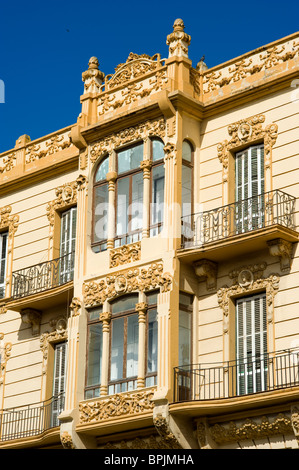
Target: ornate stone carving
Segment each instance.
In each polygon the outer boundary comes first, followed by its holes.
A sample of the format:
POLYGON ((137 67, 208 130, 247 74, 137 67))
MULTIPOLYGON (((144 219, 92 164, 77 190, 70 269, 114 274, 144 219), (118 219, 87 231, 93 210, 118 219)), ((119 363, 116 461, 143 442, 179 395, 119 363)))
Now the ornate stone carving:
POLYGON ((41 316, 41 312, 37 310, 31 308, 28 308, 21 310, 22 321, 25 323, 30 324, 32 328, 32 335, 34 336, 39 335, 40 331, 41 316))
POLYGON ((170 290, 172 279, 171 275, 168 273, 163 273, 163 265, 160 263, 155 263, 146 268, 136 268, 117 273, 109 276, 96 282, 88 282, 83 284, 83 290, 84 302, 86 306, 92 306, 97 304, 101 304, 108 299, 112 299, 121 293, 136 291, 144 291, 160 287, 162 293, 170 290))
POLYGON ((12 153, 11 153, 5 158, 2 161, 3 166, 0 166, 0 173, 3 173, 11 171, 16 165, 16 153, 14 152, 12 153))
POLYGON ((113 249, 110 252, 110 268, 136 261, 140 259, 141 257, 141 242, 137 242, 137 243, 132 244, 113 249))
POLYGON ((58 317, 50 321, 50 325, 54 330, 51 332, 47 332, 43 333, 40 337, 40 348, 42 352, 43 356, 43 366, 42 371, 44 375, 46 372, 48 356, 49 344, 58 342, 67 341, 67 319, 64 317, 58 317))
POLYGON ((4 333, 0 333, 0 366, 1 364, 0 373, 0 385, 2 385, 4 381, 6 369, 7 362, 11 355, 12 343, 9 342, 5 343, 4 340, 4 333))
POLYGON ((77 181, 72 182, 63 184, 55 189, 56 199, 48 203, 46 207, 47 216, 50 224, 50 233, 49 237, 51 241, 54 235, 54 231, 55 211, 63 210, 77 203, 77 189, 79 185, 77 181))
POLYGON ((156 435, 151 435, 147 437, 140 438, 138 437, 134 439, 130 440, 125 440, 107 443, 103 446, 99 446, 99 449, 111 450, 116 449, 126 450, 137 449, 146 449, 150 450, 155 449, 169 449, 169 447, 158 434, 156 435))
POLYGON ((169 46, 169 57, 177 56, 180 57, 184 57, 188 58, 188 47, 191 41, 191 36, 184 32, 185 27, 182 19, 176 19, 173 25, 173 32, 167 36, 166 44, 169 46))
POLYGON ((88 70, 82 73, 82 80, 84 83, 84 94, 89 93, 96 93, 100 92, 101 86, 104 79, 104 73, 99 70, 99 63, 97 58, 95 57, 91 57, 89 61, 89 66, 88 70))
POLYGON ((235 283, 238 282, 241 286, 243 281, 248 282, 248 275, 249 275, 252 284, 253 281, 263 277, 264 272, 267 266, 267 262, 262 262, 260 263, 253 264, 251 265, 247 265, 236 268, 230 272, 229 271, 229 276, 235 283), (252 273, 250 274, 246 275, 246 272, 252 273))
POLYGON ((139 392, 125 393, 112 395, 108 398, 79 403, 80 424, 86 424, 123 417, 129 416, 133 416, 144 413, 151 412, 154 406, 152 400, 155 389, 139 392))
POLYGON ((166 143, 163 149, 164 149, 165 156, 164 157, 164 161, 165 163, 169 160, 173 159, 174 160, 174 164, 176 164, 176 147, 174 143, 169 142, 167 143, 166 143))
POLYGON ((30 145, 26 148, 26 152, 25 163, 28 164, 40 159, 50 156, 54 154, 71 146, 71 142, 69 136, 64 134, 60 135, 58 134, 51 137, 47 140, 41 144, 37 144, 37 143, 30 145))
POLYGON ((209 431, 212 437, 217 444, 222 444, 249 439, 259 439, 280 434, 293 434, 291 419, 280 412, 275 419, 271 423, 268 417, 263 416, 259 422, 252 419, 246 419, 245 422, 238 427, 235 421, 231 421, 227 426, 216 424, 210 427, 209 431))
POLYGON ((156 136, 164 139, 166 132, 166 125, 164 119, 160 119, 153 121, 147 121, 140 124, 134 127, 128 128, 121 131, 115 134, 111 134, 104 138, 99 141, 92 146, 90 152, 90 159, 93 164, 98 158, 127 143, 130 143, 139 140, 144 140, 151 136, 156 136))
POLYGON ((229 152, 233 150, 236 150, 245 144, 250 144, 262 139, 264 140, 265 162, 265 168, 268 168, 271 164, 271 150, 275 143, 277 138, 278 128, 277 124, 274 123, 267 126, 263 129, 262 124, 265 120, 265 116, 261 115, 258 115, 241 120, 228 126, 228 132, 231 137, 230 141, 225 140, 217 146, 218 157, 223 166, 223 180, 226 181, 228 176, 229 152))
POLYGON ((64 449, 74 449, 76 448, 74 444, 73 443, 71 435, 66 431, 65 431, 60 435, 60 439, 64 449))
POLYGON ((249 283, 243 283, 245 285, 235 284, 230 287, 223 287, 219 289, 217 293, 219 306, 222 308, 224 316, 224 333, 227 334, 228 330, 229 299, 235 297, 242 295, 247 295, 253 293, 256 291, 266 290, 267 316, 267 320, 269 324, 273 321, 274 305, 274 297, 278 291, 280 278, 279 278, 278 274, 273 274, 266 278, 256 279, 249 283))
POLYGON ((19 220, 19 216, 17 215, 11 215, 12 208, 9 205, 4 207, 0 208, 0 228, 1 230, 7 228, 8 228, 9 232, 8 236, 10 237, 8 238, 12 238, 16 231, 18 227, 19 220))
POLYGON ((211 290, 216 288, 217 280, 217 269, 218 271, 217 263, 211 261, 206 259, 196 261, 193 265, 195 272, 195 273, 200 279, 202 278, 206 278, 206 286, 208 290, 211 290))
POLYGON ((280 259, 280 266, 282 271, 285 272, 289 271, 291 263, 292 253, 293 249, 293 245, 292 243, 282 239, 275 239, 267 242, 269 249, 270 254, 273 256, 278 256, 280 259))
POLYGON ((162 438, 165 444, 171 449, 182 449, 182 448, 174 434, 171 431, 166 418, 160 413, 159 412, 153 420, 155 427, 162 438))
POLYGON ((70 305, 70 307, 72 311, 72 316, 75 316, 80 315, 81 306, 81 300, 79 298, 75 297, 74 296, 70 305))

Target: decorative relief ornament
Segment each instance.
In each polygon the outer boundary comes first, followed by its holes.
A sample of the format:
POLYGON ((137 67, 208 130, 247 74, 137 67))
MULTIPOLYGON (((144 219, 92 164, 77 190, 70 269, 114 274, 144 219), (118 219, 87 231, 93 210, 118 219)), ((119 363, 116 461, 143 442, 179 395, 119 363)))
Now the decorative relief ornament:
POLYGON ((96 422, 100 422, 112 419, 130 416, 135 416, 139 414, 151 412, 153 409, 154 405, 152 401, 155 389, 138 392, 117 394, 109 396, 110 397, 91 401, 79 403, 80 424, 87 424, 96 422))
POLYGON ((12 343, 9 342, 5 343, 4 340, 4 333, 0 333, 0 385, 2 385, 4 381, 6 370, 6 368, 7 362, 11 355, 12 343))
POLYGON ((26 147, 26 156, 25 163, 28 164, 40 159, 50 156, 71 146, 72 145, 69 134, 56 134, 45 141, 38 144, 32 144, 26 147))
POLYGON ((184 57, 188 58, 188 47, 191 41, 191 36, 184 32, 185 27, 182 19, 176 19, 173 25, 173 32, 167 36, 166 44, 169 46, 169 57, 177 56, 180 57, 184 57))
POLYGON ((110 268, 125 264, 139 260, 140 260, 141 256, 141 242, 139 242, 132 244, 123 246, 115 249, 111 249, 110 252, 110 268))
MULTIPOLYGON (((77 203, 77 190, 78 184, 76 180, 72 182, 63 184, 55 189, 55 193, 57 197, 56 199, 48 203, 46 207, 47 215, 51 227, 53 228, 54 225, 55 211, 65 208, 69 206, 77 203)), ((52 233, 50 237, 54 235, 52 233)))
POLYGON ((160 287, 162 293, 170 290, 172 282, 172 276, 168 273, 163 273, 163 265, 160 263, 155 263, 146 268, 137 268, 128 270, 108 276, 106 278, 96 282, 88 282, 83 284, 83 290, 84 302, 86 306, 93 306, 98 304, 102 304, 105 300, 112 299, 121 293, 129 292, 151 290, 160 287))
POLYGON ((282 413, 280 413, 271 423, 269 418, 265 416, 255 420, 251 419, 246 419, 245 422, 238 427, 236 422, 232 421, 226 425, 215 424, 209 427, 209 431, 214 441, 218 444, 226 444, 231 442, 242 441, 248 439, 262 439, 281 434, 285 435, 289 434, 293 434, 292 423, 290 418, 282 413))
POLYGON ((67 431, 64 431, 60 436, 60 438, 62 445, 64 449, 74 449, 76 448, 74 444, 71 436, 67 431))
POLYGON ((7 156, 7 158, 2 158, 4 159, 0 162, 1 164, 2 162, 3 166, 0 166, 0 173, 3 173, 11 171, 16 165, 16 153, 14 152, 7 156))
POLYGON ((275 239, 267 242, 269 249, 269 251, 272 256, 277 256, 280 260, 280 264, 282 272, 286 272, 290 270, 292 254, 293 249, 293 245, 291 242, 281 239, 275 239))
POLYGON ((170 428, 166 418, 160 413, 159 412, 153 420, 155 427, 162 438, 164 443, 171 449, 182 449, 182 448, 174 434, 172 432, 170 428))
POLYGON ((90 159, 93 164, 96 160, 115 149, 116 149, 122 145, 133 142, 139 140, 145 140, 151 136, 155 136, 159 137, 163 140, 165 138, 166 130, 166 124, 164 119, 161 119, 153 121, 147 121, 140 124, 134 127, 127 128, 115 134, 111 134, 104 138, 99 141, 92 146, 90 152, 90 159))
POLYGON ((72 311, 72 316, 76 316, 80 314, 81 306, 81 300, 79 298, 75 297, 74 296, 70 305, 70 307, 72 311))
POLYGON ((99 63, 97 58, 95 57, 91 57, 88 64, 89 66, 88 70, 82 73, 82 80, 84 83, 84 94, 89 93, 97 93, 100 91, 104 78, 104 73, 99 70, 99 63))

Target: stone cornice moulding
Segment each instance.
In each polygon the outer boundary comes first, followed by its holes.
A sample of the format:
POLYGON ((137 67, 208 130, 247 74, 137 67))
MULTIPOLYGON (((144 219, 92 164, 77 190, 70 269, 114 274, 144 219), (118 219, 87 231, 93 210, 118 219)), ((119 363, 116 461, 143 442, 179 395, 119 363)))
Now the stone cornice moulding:
POLYGON ((166 292, 170 290, 172 283, 172 276, 168 273, 163 272, 163 263, 154 263, 149 266, 140 268, 134 268, 123 271, 117 272, 102 279, 89 282, 84 282, 83 287, 83 295, 85 307, 90 307, 102 304, 107 300, 111 300, 120 295, 137 291, 142 292, 155 289, 159 287, 161 292, 166 292))

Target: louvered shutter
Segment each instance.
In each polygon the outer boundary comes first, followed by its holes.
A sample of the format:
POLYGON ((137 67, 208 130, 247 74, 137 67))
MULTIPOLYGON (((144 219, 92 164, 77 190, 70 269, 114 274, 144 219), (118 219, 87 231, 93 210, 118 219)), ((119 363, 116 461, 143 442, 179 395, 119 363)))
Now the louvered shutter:
POLYGON ((59 426, 58 418, 59 414, 63 411, 64 405, 64 397, 66 378, 66 359, 67 343, 63 342, 55 345, 54 358, 53 384, 53 392, 52 415, 52 426, 59 426))
POLYGON ((264 223, 264 145, 257 145, 244 150, 236 154, 235 163, 236 195, 236 227, 237 233, 244 232, 262 227, 264 223))
POLYGON ((76 232, 76 207, 74 207, 62 213, 61 218, 60 252, 61 261, 60 266, 60 284, 67 282, 72 280, 73 274, 73 254, 75 250, 76 232))
POLYGON ((9 233, 5 232, 0 234, 0 298, 6 297, 5 296, 5 287, 6 273, 7 253, 7 244, 8 234, 9 233))
POLYGON ((264 292, 263 294, 236 300, 236 359, 237 365, 237 393, 240 395, 250 393, 254 393, 265 390, 267 382, 267 334, 266 311, 266 296, 264 292))

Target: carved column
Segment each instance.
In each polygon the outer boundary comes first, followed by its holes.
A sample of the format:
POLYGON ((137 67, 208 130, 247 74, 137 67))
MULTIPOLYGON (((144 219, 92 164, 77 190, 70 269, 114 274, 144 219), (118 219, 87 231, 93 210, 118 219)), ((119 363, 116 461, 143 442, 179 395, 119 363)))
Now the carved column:
POLYGON ((165 186, 164 209, 164 227, 163 232, 168 241, 168 249, 171 250, 176 247, 176 239, 180 241, 180 205, 178 204, 177 185, 178 178, 177 171, 177 150, 175 144, 169 141, 164 147, 164 151, 165 155, 164 159, 165 165, 165 186))
POLYGON ((108 233, 107 248, 113 248, 114 246, 115 230, 115 183, 117 175, 118 174, 114 171, 109 171, 106 176, 108 183, 108 233))
POLYGON ((143 221, 142 238, 149 238, 150 214, 150 170, 153 162, 147 159, 140 162, 140 166, 143 170, 143 221))
POLYGON ((108 312, 101 312, 100 315, 100 320, 102 323, 103 342, 102 351, 102 364, 101 375, 100 396, 104 396, 108 395, 108 381, 109 359, 109 349, 110 329, 112 313, 108 312))
POLYGON ((145 355, 146 333, 146 314, 148 306, 146 302, 143 302, 136 304, 136 311, 140 314, 138 319, 139 323, 139 333, 138 354, 138 369, 137 388, 143 388, 145 385, 145 355))

